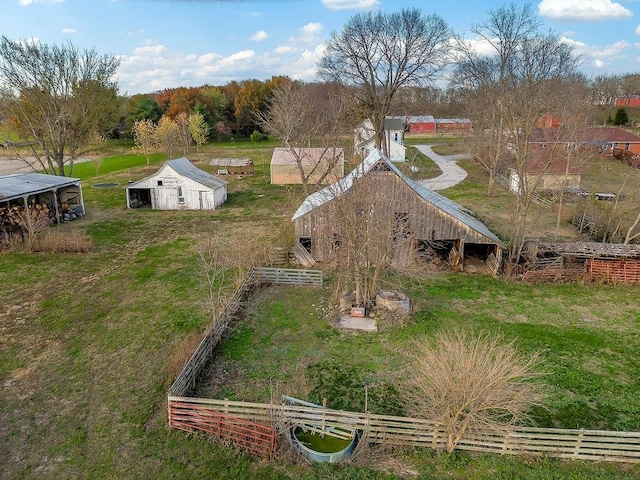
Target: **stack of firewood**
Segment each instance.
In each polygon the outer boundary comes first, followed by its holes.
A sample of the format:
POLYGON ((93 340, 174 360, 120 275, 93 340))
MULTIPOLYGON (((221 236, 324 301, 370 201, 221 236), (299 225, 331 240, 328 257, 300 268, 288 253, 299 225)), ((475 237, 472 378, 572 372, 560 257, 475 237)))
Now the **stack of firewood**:
POLYGON ((52 217, 52 213, 46 204, 34 204, 29 207, 30 220, 27 216, 27 213, 22 206, 14 205, 6 207, 0 207, 0 226, 18 226, 22 227, 26 226, 29 221, 33 224, 44 222, 50 222, 52 217))

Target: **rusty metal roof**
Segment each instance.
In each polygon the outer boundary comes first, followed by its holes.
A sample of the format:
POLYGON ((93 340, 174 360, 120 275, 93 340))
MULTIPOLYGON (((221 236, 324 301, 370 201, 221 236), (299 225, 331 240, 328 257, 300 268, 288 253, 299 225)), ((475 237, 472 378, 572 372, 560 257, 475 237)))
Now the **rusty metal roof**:
POLYGON ((80 186, 80 179, 39 173, 22 173, 0 176, 0 201, 7 201, 56 190, 62 187, 75 185, 80 186))

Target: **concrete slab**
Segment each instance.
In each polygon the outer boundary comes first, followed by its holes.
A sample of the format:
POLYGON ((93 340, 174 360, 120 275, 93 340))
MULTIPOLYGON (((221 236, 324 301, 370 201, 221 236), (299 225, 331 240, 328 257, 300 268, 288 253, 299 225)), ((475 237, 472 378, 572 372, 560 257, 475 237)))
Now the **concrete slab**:
POLYGON ((374 332, 378 330, 377 327, 376 320, 372 318, 368 317, 352 317, 348 315, 342 315, 340 318, 338 323, 341 328, 364 331, 370 332, 374 332))

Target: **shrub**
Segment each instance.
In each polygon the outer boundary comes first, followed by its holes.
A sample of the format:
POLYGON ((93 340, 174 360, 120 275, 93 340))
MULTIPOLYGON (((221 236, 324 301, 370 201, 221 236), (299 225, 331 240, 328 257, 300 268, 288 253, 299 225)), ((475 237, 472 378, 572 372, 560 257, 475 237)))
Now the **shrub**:
POLYGON ((615 114, 614 121, 613 120, 614 125, 625 125, 629 122, 628 115, 625 109, 623 108, 619 108, 616 112, 615 114))
POLYGON ((261 142, 267 140, 268 137, 261 132, 257 130, 254 130, 250 137, 251 142, 257 142, 255 143, 261 142))
POLYGON ((501 337, 486 334, 476 337, 464 331, 439 332, 433 345, 426 339, 416 341, 408 355, 410 360, 408 380, 403 387, 403 400, 409 414, 435 421, 443 425, 447 436, 446 450, 451 453, 458 442, 470 433, 481 434, 488 431, 499 432, 526 419, 528 411, 534 406, 539 405, 542 399, 542 393, 539 387, 527 381, 536 376, 534 369, 538 356, 523 357, 517 353, 513 342, 503 343, 501 337))

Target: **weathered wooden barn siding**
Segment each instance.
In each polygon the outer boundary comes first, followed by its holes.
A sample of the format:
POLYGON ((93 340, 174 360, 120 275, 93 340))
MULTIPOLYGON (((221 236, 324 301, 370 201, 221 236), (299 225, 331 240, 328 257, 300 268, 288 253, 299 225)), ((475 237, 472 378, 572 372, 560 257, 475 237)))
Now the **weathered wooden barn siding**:
POLYGON ((371 199, 369 203, 370 211, 383 220, 374 223, 387 226, 389 239, 391 239, 396 213, 408 214, 409 228, 413 233, 414 240, 449 240, 462 239, 467 243, 493 243, 484 236, 471 229, 458 219, 446 213, 421 197, 393 172, 371 172, 358 180, 352 188, 338 197, 312 210, 295 221, 296 238, 306 237, 311 239, 311 254, 316 260, 323 261, 332 260, 334 253, 335 233, 339 239, 345 235, 341 228, 345 225, 344 205, 354 206, 366 197, 371 199))

